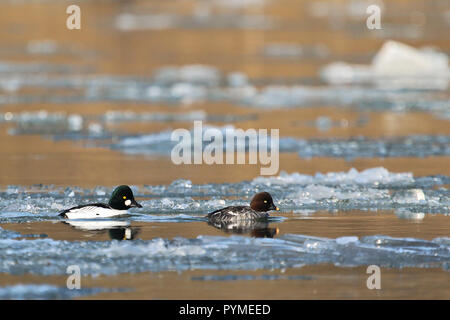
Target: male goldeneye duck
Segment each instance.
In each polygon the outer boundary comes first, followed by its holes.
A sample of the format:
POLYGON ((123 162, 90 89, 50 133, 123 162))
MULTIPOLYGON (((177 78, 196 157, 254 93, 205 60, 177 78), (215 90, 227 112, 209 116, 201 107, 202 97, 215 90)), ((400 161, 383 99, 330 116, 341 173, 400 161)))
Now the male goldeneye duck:
POLYGON ((230 206, 210 213, 206 216, 212 222, 219 222, 223 221, 225 222, 241 220, 256 220, 265 219, 269 217, 269 213, 266 211, 275 210, 279 211, 279 208, 274 205, 273 200, 271 196, 268 192, 262 192, 257 194, 253 197, 251 201, 250 206, 230 206))
POLYGON ((126 214, 128 209, 134 207, 143 208, 140 204, 136 202, 131 188, 125 185, 123 185, 116 188, 113 192, 108 204, 100 203, 89 204, 77 206, 63 211, 59 213, 59 216, 70 219, 83 219, 100 218, 117 216, 126 214))

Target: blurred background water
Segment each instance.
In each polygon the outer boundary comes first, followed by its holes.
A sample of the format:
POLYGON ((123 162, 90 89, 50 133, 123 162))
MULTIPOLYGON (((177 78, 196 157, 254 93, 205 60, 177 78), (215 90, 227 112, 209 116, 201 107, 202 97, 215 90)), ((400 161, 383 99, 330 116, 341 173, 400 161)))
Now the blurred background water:
POLYGON ((450 8, 448 1, 280 0, 72 1, 6 1, 0 1, 0 242, 0 298, 72 298, 78 296, 117 298, 230 298, 449 298, 449 213, 450 139, 449 42, 450 8), (195 119, 215 128, 280 129, 280 169, 275 177, 260 177, 260 165, 174 165, 170 160, 172 129, 181 128, 192 129, 195 119), (126 219, 94 225, 61 223, 56 217, 57 211, 79 203, 106 201, 114 185, 130 184, 145 207, 126 219), (201 219, 204 214, 228 204, 246 204, 253 193, 267 189, 283 210, 264 226, 211 226, 201 219), (74 296, 65 290, 64 266, 71 260, 62 253, 80 252, 72 262, 85 266, 88 289, 74 296), (379 264, 385 267, 386 290, 376 292, 366 289, 364 265, 379 264), (73 3, 81 7, 81 30, 66 29, 66 7, 73 3), (370 30, 366 25, 368 6, 375 4, 381 8, 381 29, 370 30), (27 260, 16 257, 14 250, 28 253, 27 260), (120 257, 134 262, 131 267, 122 266, 120 257), (175 283, 182 288, 176 292, 167 287, 175 283), (51 262, 53 268, 46 268, 43 261, 51 262), (115 243, 127 238, 135 241, 115 243))

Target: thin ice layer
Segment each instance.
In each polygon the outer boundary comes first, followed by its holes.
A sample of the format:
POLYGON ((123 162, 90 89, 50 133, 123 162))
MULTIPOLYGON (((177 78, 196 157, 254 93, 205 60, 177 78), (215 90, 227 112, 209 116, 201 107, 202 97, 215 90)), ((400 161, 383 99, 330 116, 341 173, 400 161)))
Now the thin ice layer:
POLYGON ((46 300, 55 299, 62 300, 71 299, 82 296, 98 294, 103 292, 114 291, 103 288, 83 288, 71 290, 65 287, 61 287, 45 284, 20 284, 3 287, 0 287, 0 300, 46 300))
POLYGON ((408 238, 393 238, 385 236, 347 237, 334 239, 288 234, 276 239, 264 238, 201 236, 194 239, 176 238, 172 240, 158 238, 150 240, 89 242, 56 241, 51 239, 37 240, 22 240, 0 239, 0 272, 18 275, 29 273, 42 275, 65 274, 68 265, 78 265, 83 275, 110 275, 126 273, 196 270, 244 270, 293 268, 308 265, 328 263, 338 266, 356 266, 376 264, 381 267, 438 267, 448 271, 450 264, 450 238, 437 238, 431 241, 408 238))

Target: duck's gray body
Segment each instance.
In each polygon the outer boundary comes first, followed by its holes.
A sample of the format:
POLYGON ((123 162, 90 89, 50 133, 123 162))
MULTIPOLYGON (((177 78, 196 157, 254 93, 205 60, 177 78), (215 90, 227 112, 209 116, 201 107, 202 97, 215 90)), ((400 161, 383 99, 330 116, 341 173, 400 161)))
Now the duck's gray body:
POLYGON ((259 212, 252 209, 248 206, 231 206, 209 213, 207 216, 208 219, 213 222, 224 222, 247 221, 251 221, 267 219, 269 216, 269 212, 259 212))

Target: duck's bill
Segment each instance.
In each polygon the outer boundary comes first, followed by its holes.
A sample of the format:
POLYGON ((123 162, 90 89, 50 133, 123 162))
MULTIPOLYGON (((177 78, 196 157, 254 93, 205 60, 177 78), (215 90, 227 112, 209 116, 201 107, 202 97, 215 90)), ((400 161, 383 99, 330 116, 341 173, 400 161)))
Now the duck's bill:
POLYGON ((274 205, 272 205, 270 209, 273 210, 279 211, 280 209, 280 208, 274 205))
POLYGON ((137 200, 133 200, 130 206, 131 207, 143 208, 141 207, 143 206, 135 201, 137 200))

